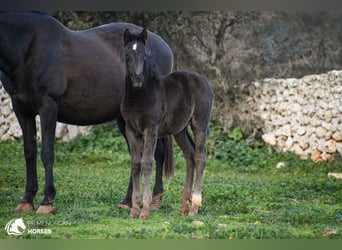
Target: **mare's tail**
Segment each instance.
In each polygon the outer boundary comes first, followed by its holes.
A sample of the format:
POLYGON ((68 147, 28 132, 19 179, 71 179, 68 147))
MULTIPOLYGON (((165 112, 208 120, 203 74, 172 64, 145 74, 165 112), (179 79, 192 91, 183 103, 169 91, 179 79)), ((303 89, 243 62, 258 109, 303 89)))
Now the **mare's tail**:
POLYGON ((174 176, 174 167, 175 169, 174 162, 174 156, 173 143, 173 139, 171 135, 164 137, 164 174, 167 179, 168 179, 174 176))

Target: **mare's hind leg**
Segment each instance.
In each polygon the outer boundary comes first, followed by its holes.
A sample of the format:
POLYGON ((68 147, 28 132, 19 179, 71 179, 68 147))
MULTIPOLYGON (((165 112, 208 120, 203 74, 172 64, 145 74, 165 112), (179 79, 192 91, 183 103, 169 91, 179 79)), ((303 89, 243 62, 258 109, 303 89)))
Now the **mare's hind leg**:
POLYGON ((18 120, 20 125, 23 132, 24 149, 24 153, 26 164, 26 186, 25 195, 16 208, 15 211, 18 212, 32 211, 34 209, 33 200, 35 196, 38 189, 37 174, 37 153, 36 132, 36 128, 35 119, 34 115, 28 117, 24 117, 20 112, 17 105, 13 102, 13 106, 18 120))
POLYGON ((189 212, 190 206, 190 202, 192 195, 192 190, 194 174, 194 144, 187 130, 187 128, 186 128, 178 134, 173 136, 175 139, 177 143, 180 147, 183 152, 184 157, 186 161, 186 176, 184 185, 182 201, 182 205, 180 210, 181 214, 186 214, 189 212))
POLYGON ((194 134, 195 148, 194 160, 195 162, 196 176, 194 188, 194 192, 192 196, 192 206, 190 212, 189 210, 189 215, 194 215, 198 214, 198 209, 200 205, 201 207, 202 197, 201 189, 202 185, 202 179, 204 171, 206 166, 207 160, 207 156, 205 144, 207 135, 207 129, 206 127, 204 128, 200 126, 195 126, 197 125, 193 120, 192 126, 193 136, 194 134))
POLYGON ((41 157, 43 164, 45 172, 45 180, 44 197, 42 202, 37 211, 37 214, 46 215, 55 213, 55 210, 53 206, 53 203, 56 193, 53 176, 54 150, 54 145, 55 131, 57 119, 57 104, 53 99, 49 97, 45 97, 42 101, 41 107, 39 113, 41 120, 41 132, 42 136, 41 157))

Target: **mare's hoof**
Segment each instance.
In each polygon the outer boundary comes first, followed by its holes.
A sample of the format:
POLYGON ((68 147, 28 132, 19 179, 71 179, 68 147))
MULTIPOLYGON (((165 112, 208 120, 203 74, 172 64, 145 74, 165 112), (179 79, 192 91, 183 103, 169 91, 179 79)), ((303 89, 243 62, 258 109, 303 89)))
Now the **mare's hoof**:
POLYGON ((148 218, 150 214, 150 213, 149 209, 147 209, 143 208, 142 211, 139 216, 140 217, 138 218, 143 220, 148 218))
POLYGON ((152 199, 152 201, 150 205, 150 208, 154 210, 160 210, 161 206, 161 202, 163 195, 163 193, 159 193, 159 194, 154 195, 152 199))
POLYGON ((19 213, 30 211, 33 211, 34 209, 34 208, 33 204, 28 202, 23 201, 19 203, 15 210, 18 214, 19 213))
POLYGON ((119 203, 118 208, 123 209, 128 209, 132 207, 132 202, 127 198, 124 199, 119 203))
POLYGON ((137 208, 132 208, 130 213, 130 217, 135 218, 139 217, 139 209, 137 208))
POLYGON ((41 215, 46 215, 55 214, 55 209, 52 204, 48 204, 50 205, 40 205, 37 211, 36 210, 36 214, 41 215))
POLYGON ((130 209, 131 208, 129 204, 125 203, 120 203, 118 206, 119 209, 130 209))

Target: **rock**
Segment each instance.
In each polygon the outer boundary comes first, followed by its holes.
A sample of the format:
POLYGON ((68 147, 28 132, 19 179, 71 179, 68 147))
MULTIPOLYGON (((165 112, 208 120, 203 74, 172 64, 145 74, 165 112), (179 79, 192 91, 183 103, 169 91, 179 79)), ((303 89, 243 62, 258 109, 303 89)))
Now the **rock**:
POLYGON ((7 134, 3 134, 1 137, 1 141, 7 141, 11 139, 11 137, 6 133, 7 134))
POLYGON ((298 141, 298 143, 302 150, 304 151, 310 147, 309 140, 306 136, 302 136, 298 141))
POLYGON ((293 138, 292 137, 288 137, 285 143, 285 145, 287 149, 291 149, 291 148, 293 144, 293 138))
POLYGON ((328 177, 331 178, 342 179, 342 173, 328 173, 328 177))
POLYGON ((4 117, 6 117, 10 115, 12 111, 10 107, 7 105, 5 106, 3 106, 1 112, 2 113, 4 117))
POLYGON ((275 139, 277 140, 277 145, 282 148, 285 148, 285 145, 287 138, 286 136, 279 136, 275 139))
POLYGON ((292 113, 295 113, 293 114, 300 112, 302 109, 301 105, 297 103, 294 104, 290 107, 289 108, 291 109, 292 113))
POLYGON ((6 133, 7 132, 7 128, 4 126, 0 126, 0 136, 6 133))
POLYGON ((15 138, 17 138, 21 137, 22 133, 21 128, 20 129, 19 125, 15 126, 10 126, 8 131, 7 132, 9 135, 15 138))
POLYGON ((330 154, 334 154, 336 151, 336 141, 332 140, 328 140, 330 141, 326 141, 324 144, 323 148, 323 152, 329 153, 330 154))
POLYGON ((56 126, 56 130, 55 134, 56 138, 61 139, 67 134, 67 132, 66 125, 62 123, 60 123, 58 122, 56 126))
POLYGON ((262 135, 262 140, 263 138, 264 142, 272 146, 274 146, 278 143, 276 143, 276 138, 274 134, 275 133, 269 133, 262 135))
POLYGON ((200 221, 192 221, 192 226, 198 229, 202 228, 204 226, 204 222, 200 221))
POLYGON ((316 128, 316 134, 317 138, 321 138, 325 137, 328 131, 324 128, 324 127, 320 126, 316 128))
POLYGON ((323 152, 321 156, 323 161, 327 161, 332 162, 334 159, 334 155, 326 152, 323 152))
POLYGON ((291 149, 291 151, 295 153, 300 156, 304 154, 304 152, 298 143, 294 143, 291 149))
POLYGON ((311 155, 311 160, 315 162, 317 162, 322 161, 321 154, 323 154, 319 151, 318 150, 314 151, 311 155))
POLYGON ((299 127, 296 131, 299 136, 301 136, 305 134, 306 132, 306 131, 305 127, 301 127, 303 126, 299 127))
POLYGON ((279 169, 285 167, 285 163, 283 162, 278 162, 276 166, 276 169, 279 169))
POLYGON ((342 141, 342 133, 338 131, 336 131, 336 132, 332 134, 332 139, 333 139, 338 142, 342 141))
POLYGON ((333 117, 333 114, 331 110, 327 110, 324 114, 324 118, 325 122, 330 123, 333 117))
MULTIPOLYGON (((0 125, 6 124, 4 123, 6 123, 6 119, 0 114, 0 125)), ((4 126, 0 126, 2 127, 4 126)))

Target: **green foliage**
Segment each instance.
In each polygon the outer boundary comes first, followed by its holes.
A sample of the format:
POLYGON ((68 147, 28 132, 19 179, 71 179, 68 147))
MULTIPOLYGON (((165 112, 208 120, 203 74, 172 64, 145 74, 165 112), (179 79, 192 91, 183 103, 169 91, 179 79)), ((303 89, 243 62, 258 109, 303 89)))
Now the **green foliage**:
MULTIPOLYGON (((55 183, 57 190, 55 203, 57 214, 45 217, 37 216, 32 212, 19 215, 26 221, 43 221, 51 224, 44 227, 53 230, 51 235, 38 235, 8 236, 4 229, 8 221, 19 216, 13 211, 23 193, 25 185, 25 170, 23 157, 22 140, 0 143, 0 238, 61 238, 130 239, 173 238, 200 239, 288 239, 307 238, 314 239, 321 238, 342 239, 342 206, 342 181, 326 177, 328 172, 341 172, 342 168, 341 162, 315 164, 310 161, 305 161, 292 154, 281 154, 261 143, 252 146, 244 139, 240 127, 229 133, 223 133, 220 125, 214 122, 211 127, 211 134, 208 140, 208 163, 203 182, 203 204, 197 217, 182 216, 178 213, 181 203, 181 197, 185 174, 185 164, 181 153, 177 147, 175 155, 177 167, 174 179, 164 181, 164 194, 161 211, 152 211, 150 219, 144 221, 129 218, 129 210, 121 210, 116 207, 126 192, 129 175, 129 157, 125 141, 116 127, 106 125, 94 127, 87 136, 80 136, 68 142, 56 141, 55 183), (279 169, 275 167, 278 162, 284 162, 285 166, 279 169)), ((36 208, 43 194, 44 172, 39 160, 38 170, 40 190, 35 201, 36 208)))

